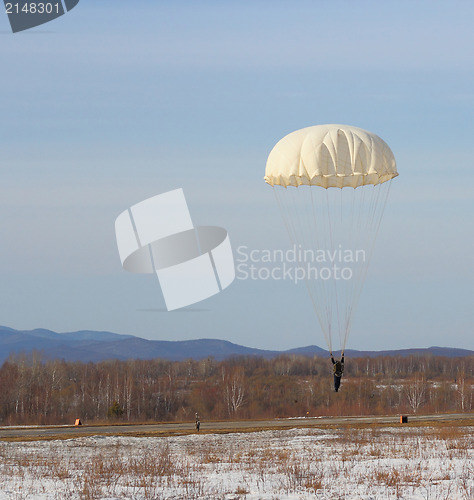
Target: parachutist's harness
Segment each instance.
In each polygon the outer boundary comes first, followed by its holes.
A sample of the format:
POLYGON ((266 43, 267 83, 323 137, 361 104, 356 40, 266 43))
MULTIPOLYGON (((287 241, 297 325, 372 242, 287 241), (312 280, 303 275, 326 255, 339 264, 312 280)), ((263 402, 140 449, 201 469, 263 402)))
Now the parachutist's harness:
POLYGON ((333 364, 334 378, 334 382, 335 392, 338 392, 340 386, 341 380, 342 375, 344 370, 344 353, 342 353, 341 360, 339 361, 335 361, 333 356, 331 352, 331 360, 333 364))
POLYGON ((341 378, 344 370, 344 355, 343 353, 340 361, 335 361, 333 356, 331 354, 331 360, 333 365, 333 369, 334 375, 341 378))

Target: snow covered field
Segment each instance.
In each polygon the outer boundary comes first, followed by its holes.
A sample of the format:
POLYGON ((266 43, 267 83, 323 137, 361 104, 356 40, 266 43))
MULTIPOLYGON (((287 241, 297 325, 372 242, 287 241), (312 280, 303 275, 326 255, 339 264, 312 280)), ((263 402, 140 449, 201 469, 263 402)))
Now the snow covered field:
POLYGON ((337 430, 303 429, 227 434, 200 434, 176 437, 137 438, 127 437, 93 437, 41 442, 0 442, 0 499, 123 499, 328 499, 474 499, 473 427, 381 427, 371 429, 343 429, 337 430))

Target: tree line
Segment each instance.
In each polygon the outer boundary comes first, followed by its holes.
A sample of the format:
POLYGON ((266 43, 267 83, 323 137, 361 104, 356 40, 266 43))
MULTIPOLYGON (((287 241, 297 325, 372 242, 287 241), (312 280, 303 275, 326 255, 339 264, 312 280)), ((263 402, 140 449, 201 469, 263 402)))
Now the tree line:
POLYGON ((403 357, 395 356, 347 359, 340 392, 334 394, 331 365, 326 358, 282 355, 276 358, 238 357, 218 362, 212 358, 174 362, 160 359, 119 361, 115 360, 94 363, 68 362, 61 360, 43 360, 40 353, 29 355, 13 355, 0 367, 0 425, 29 424, 68 424, 79 418, 86 423, 114 420, 132 422, 193 420, 196 411, 204 419, 251 419, 301 416, 387 414, 426 412, 469 412, 473 410, 474 357, 452 358, 428 355, 403 357))

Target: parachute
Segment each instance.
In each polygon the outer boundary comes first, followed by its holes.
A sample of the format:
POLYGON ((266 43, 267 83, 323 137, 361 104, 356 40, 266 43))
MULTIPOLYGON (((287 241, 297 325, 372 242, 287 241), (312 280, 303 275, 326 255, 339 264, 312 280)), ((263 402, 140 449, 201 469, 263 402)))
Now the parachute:
POLYGON ((377 135, 357 127, 342 125, 317 125, 292 132, 278 142, 269 155, 266 166, 265 181, 272 186, 283 220, 298 258, 298 265, 305 273, 304 281, 329 349, 333 351, 333 340, 338 339, 340 349, 344 351, 356 307, 359 299, 391 184, 391 180, 398 175, 394 155, 386 143, 377 135))

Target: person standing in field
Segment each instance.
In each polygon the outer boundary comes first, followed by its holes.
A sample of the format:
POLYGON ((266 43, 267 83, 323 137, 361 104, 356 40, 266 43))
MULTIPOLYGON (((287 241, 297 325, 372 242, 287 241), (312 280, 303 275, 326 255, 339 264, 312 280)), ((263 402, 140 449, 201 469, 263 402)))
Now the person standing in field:
POLYGON ((195 427, 198 432, 199 432, 200 428, 200 421, 198 413, 196 411, 195 416, 195 427))

